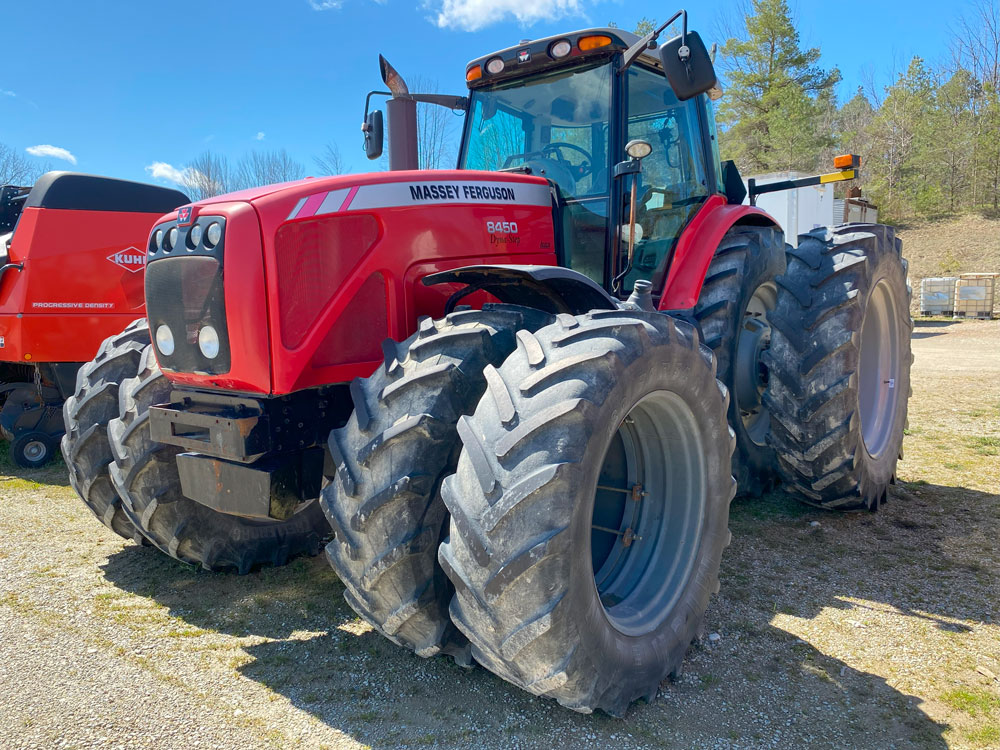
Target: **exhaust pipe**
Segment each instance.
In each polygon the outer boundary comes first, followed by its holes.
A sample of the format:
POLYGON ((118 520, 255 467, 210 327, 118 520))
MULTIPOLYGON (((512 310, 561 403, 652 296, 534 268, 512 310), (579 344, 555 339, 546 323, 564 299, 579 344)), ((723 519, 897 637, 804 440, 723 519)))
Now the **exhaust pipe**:
POLYGON ((407 170, 415 170, 419 168, 417 133, 416 101, 410 97, 408 88, 404 80, 382 55, 378 55, 382 80, 393 95, 386 104, 389 134, 389 167, 390 171, 407 170))

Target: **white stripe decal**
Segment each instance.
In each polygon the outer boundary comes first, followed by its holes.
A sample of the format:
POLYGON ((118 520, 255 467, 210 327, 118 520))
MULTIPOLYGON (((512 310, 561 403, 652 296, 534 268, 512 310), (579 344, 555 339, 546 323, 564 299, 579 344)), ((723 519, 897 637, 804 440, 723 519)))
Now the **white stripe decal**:
POLYGON ((307 197, 300 199, 289 214, 286 220, 290 220, 294 218, 304 205, 308 198, 308 195, 307 197))
POLYGON ((360 186, 348 210, 362 210, 375 208, 443 204, 471 204, 550 206, 552 201, 550 189, 547 185, 510 182, 466 181, 448 181, 443 180, 388 183, 360 186))
POLYGON ((315 215, 330 213, 339 211, 350 189, 341 189, 328 192, 326 196, 316 211, 315 215))

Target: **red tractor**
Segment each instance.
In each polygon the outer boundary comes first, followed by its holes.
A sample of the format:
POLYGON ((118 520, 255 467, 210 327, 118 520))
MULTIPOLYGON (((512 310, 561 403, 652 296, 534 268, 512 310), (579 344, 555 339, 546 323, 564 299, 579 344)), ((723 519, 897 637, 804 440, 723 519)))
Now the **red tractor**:
POLYGON ((16 464, 27 469, 43 465, 54 455, 63 430, 62 403, 73 394, 80 366, 92 358, 103 340, 144 313, 143 276, 145 265, 145 243, 150 223, 163 213, 189 201, 179 191, 115 179, 64 172, 47 172, 32 187, 0 186, 0 415, 0 433, 11 442, 10 454, 16 464))
MULTIPOLYGON (((817 229, 789 248, 771 216, 743 203, 745 192, 735 167, 719 160, 711 100, 717 83, 710 57, 684 17, 685 32, 664 44, 612 28, 591 29, 525 43, 472 61, 467 70, 469 97, 412 94, 385 60, 392 171, 279 184, 187 205, 156 222, 149 239, 145 297, 152 340, 136 372, 120 385, 120 414, 107 425, 114 462, 87 470, 110 478, 121 499, 114 514, 124 535, 139 535, 170 556, 212 570, 246 571, 318 549, 323 542, 351 606, 383 635, 425 657, 444 652, 575 710, 622 713, 635 698, 653 695, 700 631, 729 535, 727 511, 738 486, 755 493, 778 477, 807 501, 826 507, 877 509, 892 481, 907 414, 910 324, 905 267, 893 229, 870 224, 817 229), (457 171, 416 171, 416 102, 464 109, 466 117, 457 171)), ((381 154, 382 114, 375 110, 364 121, 368 154, 381 154)), ((838 172, 814 182, 851 177, 857 161, 849 157, 838 172)), ((129 350, 112 339, 103 350, 108 361, 129 350)), ((87 399, 92 384, 81 380, 77 399, 87 399)))

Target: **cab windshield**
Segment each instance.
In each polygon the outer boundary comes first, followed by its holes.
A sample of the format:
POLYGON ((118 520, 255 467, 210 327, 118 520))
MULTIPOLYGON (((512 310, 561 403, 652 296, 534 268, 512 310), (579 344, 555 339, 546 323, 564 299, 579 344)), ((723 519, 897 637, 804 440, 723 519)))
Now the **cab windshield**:
POLYGON ((604 65, 560 71, 472 92, 469 123, 460 168, 492 171, 515 168, 550 179, 557 184, 565 199, 608 194, 608 152, 611 93, 611 65, 604 65))

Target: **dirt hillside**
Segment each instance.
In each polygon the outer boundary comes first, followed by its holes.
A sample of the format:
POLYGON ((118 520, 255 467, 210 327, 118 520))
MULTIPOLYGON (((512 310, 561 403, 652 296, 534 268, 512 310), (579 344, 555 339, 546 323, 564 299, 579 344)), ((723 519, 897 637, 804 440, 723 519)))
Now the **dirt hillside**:
MULTIPOLYGON (((903 241, 903 251, 910 264, 909 275, 914 293, 912 311, 918 312, 920 281, 924 277, 952 276, 964 273, 1000 273, 1000 219, 989 219, 973 215, 948 220, 923 223, 899 228, 899 234, 903 241)), ((994 315, 1000 314, 1000 296, 995 300, 994 315)))

